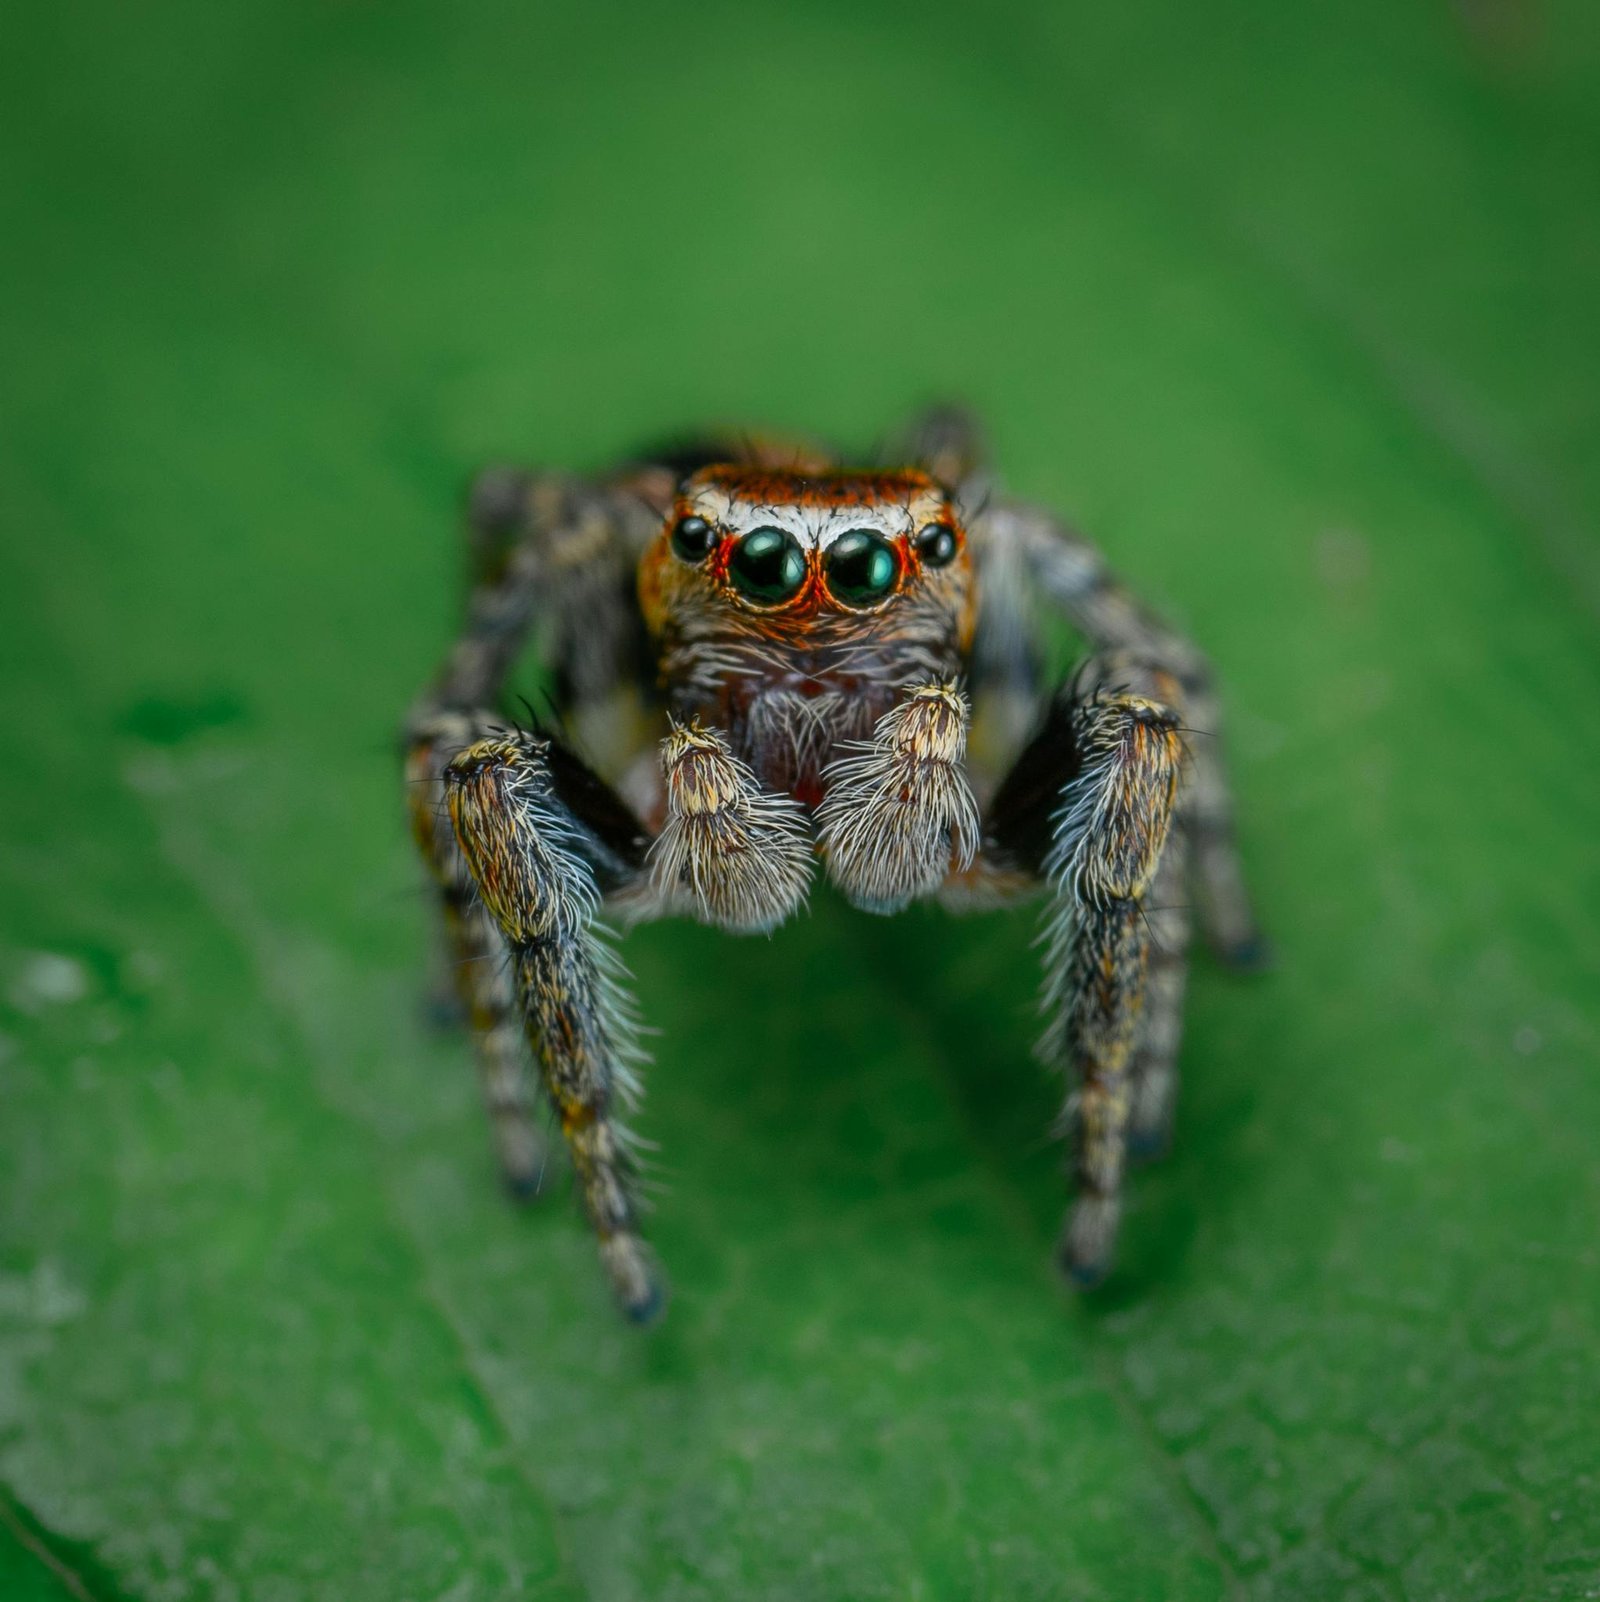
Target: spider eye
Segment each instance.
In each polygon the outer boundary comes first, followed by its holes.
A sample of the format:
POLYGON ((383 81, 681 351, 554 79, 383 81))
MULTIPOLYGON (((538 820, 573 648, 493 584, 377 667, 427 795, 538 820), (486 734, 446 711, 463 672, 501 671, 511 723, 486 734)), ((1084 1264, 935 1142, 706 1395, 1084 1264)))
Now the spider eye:
POLYGON ((829 591, 837 601, 846 606, 861 608, 875 605, 893 588, 898 576, 898 561, 893 546, 878 534, 868 530, 849 530, 832 543, 826 556, 826 572, 829 591))
POLYGON ((762 605, 777 605, 792 599, 806 583, 806 563, 803 550, 793 534, 775 527, 760 527, 743 536, 732 551, 728 572, 736 588, 748 599, 762 605))
POLYGON ((916 547, 921 560, 925 565, 936 568, 947 566, 953 559, 957 550, 957 542, 954 530, 948 524, 936 523, 925 527, 917 536, 916 547))
POLYGON ((681 559, 692 564, 702 561, 710 551, 716 539, 708 520, 695 515, 688 515, 678 520, 671 533, 671 544, 674 551, 681 559))

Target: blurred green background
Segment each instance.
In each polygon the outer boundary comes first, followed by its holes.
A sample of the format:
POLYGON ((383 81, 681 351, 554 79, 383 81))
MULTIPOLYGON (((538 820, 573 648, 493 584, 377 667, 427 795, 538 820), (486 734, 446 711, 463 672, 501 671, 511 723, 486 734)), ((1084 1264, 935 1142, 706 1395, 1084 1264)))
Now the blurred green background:
POLYGON ((703 4, 692 9, 345 3, 14 7, 0 26, 0 727, 0 1597, 481 1602, 510 1598, 1564 1599, 1600 1595, 1596 743, 1600 730, 1600 12, 1587 0, 1344 0, 1339 5, 703 4), (744 420, 867 442, 933 395, 980 407, 1011 487, 1081 518, 1132 582, 1207 645, 1227 692, 1248 864, 1281 960, 1256 981, 1197 970, 1176 1153, 1135 1180, 1121 1272, 1088 1303, 1058 1288, 1048 1259, 1062 1205, 1053 1086, 1032 1062, 1033 918, 867 920, 826 897, 769 943, 659 925, 628 942, 657 1057, 641 1128, 661 1146, 655 1234, 678 1292, 665 1328, 643 1337, 615 1319, 564 1180, 530 1213, 501 1202, 464 1047, 420 1027, 424 910, 401 821, 393 729, 453 628, 459 489, 486 457, 586 468, 679 424, 744 420))

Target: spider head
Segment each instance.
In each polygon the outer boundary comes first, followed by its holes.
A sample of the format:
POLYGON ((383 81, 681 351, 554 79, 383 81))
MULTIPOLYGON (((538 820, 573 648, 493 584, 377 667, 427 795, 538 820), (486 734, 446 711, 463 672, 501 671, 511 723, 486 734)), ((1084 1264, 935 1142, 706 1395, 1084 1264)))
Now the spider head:
POLYGON ((921 471, 801 473, 723 465, 704 468, 683 483, 663 527, 640 566, 640 595, 645 618, 654 633, 755 634, 801 647, 811 640, 874 634, 887 642, 915 617, 919 635, 941 623, 963 647, 971 632, 973 601, 966 535, 950 492, 921 471))

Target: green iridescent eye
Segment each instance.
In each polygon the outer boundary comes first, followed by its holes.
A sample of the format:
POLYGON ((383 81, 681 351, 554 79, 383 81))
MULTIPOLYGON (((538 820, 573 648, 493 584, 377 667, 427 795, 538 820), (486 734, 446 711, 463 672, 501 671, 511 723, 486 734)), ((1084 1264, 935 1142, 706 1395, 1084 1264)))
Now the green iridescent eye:
POLYGON ((681 559, 692 564, 702 561, 715 543, 715 536, 710 524, 705 519, 695 515, 688 515, 678 520, 672 531, 671 544, 674 551, 681 559))
POLYGON ((893 588, 898 577, 899 564, 894 548, 886 539, 869 530, 850 530, 833 542, 827 552, 826 571, 829 593, 843 605, 859 608, 869 607, 881 601, 893 588))
POLYGON ((947 524, 934 523, 927 526, 919 534, 916 542, 919 555, 925 565, 936 568, 946 566, 955 556, 957 549, 957 540, 953 529, 947 524))
POLYGON ((744 535, 734 548, 729 563, 729 575, 736 588, 748 599, 760 605, 774 606, 792 599, 803 588, 806 578, 806 563, 803 550, 793 534, 775 527, 760 527, 744 535))

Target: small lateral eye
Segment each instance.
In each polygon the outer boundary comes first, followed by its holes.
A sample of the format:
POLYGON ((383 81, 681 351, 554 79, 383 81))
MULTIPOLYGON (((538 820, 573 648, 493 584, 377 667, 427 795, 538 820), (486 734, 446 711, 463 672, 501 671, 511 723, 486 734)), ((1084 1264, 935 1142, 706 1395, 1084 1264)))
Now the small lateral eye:
POLYGON ((760 527, 744 535, 734 547, 729 563, 729 577, 743 596, 758 605, 775 606, 790 600, 804 587, 807 572, 804 552, 793 533, 774 527, 760 527))
POLYGON ((715 542, 715 536, 710 523, 704 518, 692 514, 679 519, 672 530, 671 543, 674 553, 688 563, 699 563, 708 555, 715 542))
POLYGON ((920 558, 924 565, 936 568, 947 566, 957 554, 957 539, 953 529, 949 524, 935 523, 924 527, 917 536, 916 547, 920 558))
POLYGON ((830 594, 843 605, 859 608, 874 606, 892 590, 898 577, 899 564, 893 545, 871 530, 849 530, 829 545, 826 560, 827 583, 830 594))

